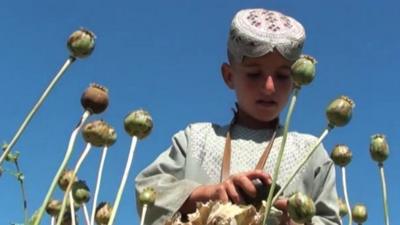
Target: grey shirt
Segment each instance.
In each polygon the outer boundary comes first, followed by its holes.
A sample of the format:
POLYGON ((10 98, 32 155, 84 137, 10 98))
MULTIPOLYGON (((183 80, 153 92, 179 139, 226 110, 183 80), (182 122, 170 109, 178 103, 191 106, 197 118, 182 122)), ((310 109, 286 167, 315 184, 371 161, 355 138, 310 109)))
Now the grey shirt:
MULTIPOLYGON (((229 125, 221 126, 209 123, 195 123, 174 135, 172 139, 172 145, 165 151, 150 165, 136 176, 136 190, 137 194, 146 187, 153 187, 157 193, 157 198, 155 204, 149 208, 145 221, 145 225, 161 225, 175 214, 195 188, 200 185, 220 183, 221 166, 225 142, 225 138, 229 125)), ((316 216, 312 219, 313 224, 325 224, 329 225, 340 224, 338 212, 337 196, 335 178, 335 168, 325 149, 320 145, 303 168, 299 171, 282 195, 287 196, 294 192, 299 191, 312 197, 316 206, 316 216)), ((253 130, 236 124, 231 131, 232 143, 231 166, 230 170, 231 174, 253 170, 270 139, 273 130, 253 130)), ((283 185, 312 148, 318 139, 311 135, 289 131, 277 181, 278 184, 283 185)), ((272 148, 264 168, 266 172, 272 175, 282 138, 282 129, 279 129, 272 148)))

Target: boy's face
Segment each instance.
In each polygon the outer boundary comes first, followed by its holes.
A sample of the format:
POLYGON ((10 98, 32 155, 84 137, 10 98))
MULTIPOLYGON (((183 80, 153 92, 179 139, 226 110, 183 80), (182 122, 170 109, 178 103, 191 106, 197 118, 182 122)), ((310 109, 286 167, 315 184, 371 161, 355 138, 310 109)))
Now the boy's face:
POLYGON ((237 99, 240 109, 253 118, 262 122, 268 122, 278 117, 280 113, 287 103, 293 85, 291 77, 291 67, 292 62, 286 59, 277 51, 274 51, 263 56, 254 58, 244 58, 242 63, 223 64, 222 69, 223 77, 225 82, 229 88, 235 91, 237 99))

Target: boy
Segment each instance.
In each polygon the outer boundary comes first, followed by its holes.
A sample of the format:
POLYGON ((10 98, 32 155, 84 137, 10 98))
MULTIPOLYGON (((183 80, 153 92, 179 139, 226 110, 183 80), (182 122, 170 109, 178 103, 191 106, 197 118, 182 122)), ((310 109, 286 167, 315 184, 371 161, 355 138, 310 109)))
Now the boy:
MULTIPOLYGON (((290 66, 300 56, 305 37, 305 31, 301 24, 294 19, 278 12, 262 9, 246 9, 238 12, 233 19, 228 40, 228 55, 229 63, 224 63, 221 68, 223 79, 227 86, 236 93, 237 103, 237 110, 231 124, 224 126, 208 123, 198 123, 190 125, 183 131, 178 132, 173 138, 172 146, 159 156, 156 161, 138 175, 136 179, 137 192, 146 187, 153 187, 157 193, 157 199, 146 218, 146 224, 164 224, 167 219, 177 212, 185 214, 194 212, 196 202, 205 202, 209 200, 230 201, 237 204, 247 203, 248 197, 254 198, 258 193, 254 180, 260 180, 266 187, 271 184, 271 176, 279 149, 283 130, 279 125, 279 115, 288 101, 293 85, 290 66)), ((339 224, 334 166, 323 147, 320 147, 284 192, 283 197, 274 205, 284 213, 278 220, 282 224, 293 224, 286 212, 287 202, 285 197, 296 191, 300 191, 311 196, 315 202, 317 211, 312 224, 339 224)), ((283 185, 290 175, 316 140, 313 136, 290 131, 288 137, 277 183, 283 185)))

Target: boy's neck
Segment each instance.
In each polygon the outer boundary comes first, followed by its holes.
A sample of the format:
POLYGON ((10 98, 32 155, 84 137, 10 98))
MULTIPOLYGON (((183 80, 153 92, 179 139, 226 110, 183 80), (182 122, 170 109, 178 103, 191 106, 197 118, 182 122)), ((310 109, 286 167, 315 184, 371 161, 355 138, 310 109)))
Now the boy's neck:
POLYGON ((272 129, 276 128, 279 122, 279 118, 275 118, 274 120, 268 121, 261 121, 256 119, 252 117, 248 114, 239 108, 237 109, 236 122, 236 123, 242 126, 252 129, 272 129))

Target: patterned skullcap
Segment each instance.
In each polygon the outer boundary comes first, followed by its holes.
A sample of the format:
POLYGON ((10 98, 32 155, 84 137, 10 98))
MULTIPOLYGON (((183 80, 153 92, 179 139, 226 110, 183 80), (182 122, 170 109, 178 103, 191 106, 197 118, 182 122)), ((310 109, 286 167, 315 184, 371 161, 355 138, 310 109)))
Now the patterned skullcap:
POLYGON ((305 31, 302 25, 294 19, 279 12, 265 9, 246 9, 238 12, 234 17, 231 25, 228 43, 228 53, 233 60, 237 62, 242 62, 244 56, 251 57, 260 57, 276 49, 288 60, 295 60, 300 56, 305 38, 305 31))

